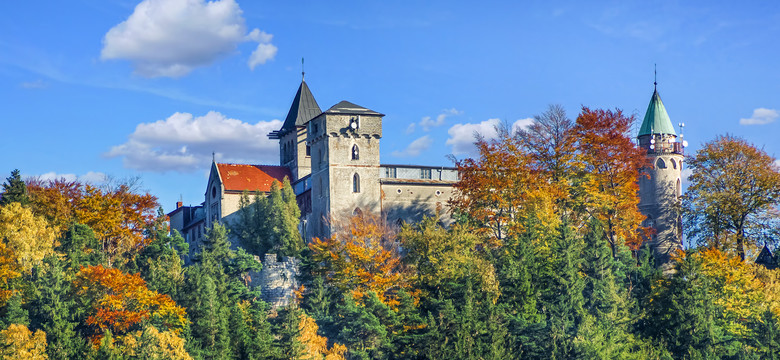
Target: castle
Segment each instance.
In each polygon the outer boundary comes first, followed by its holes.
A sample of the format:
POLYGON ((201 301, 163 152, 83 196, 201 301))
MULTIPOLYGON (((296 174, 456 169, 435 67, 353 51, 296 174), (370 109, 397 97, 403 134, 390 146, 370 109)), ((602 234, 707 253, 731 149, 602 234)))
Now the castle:
MULTIPOLYGON (((458 179, 457 169, 450 167, 380 164, 383 114, 343 100, 323 112, 303 79, 281 128, 268 134, 269 138, 279 141, 280 165, 259 165, 212 163, 203 203, 198 206, 184 206, 180 203, 169 215, 171 228, 180 231, 195 252, 208 229, 215 221, 230 224, 237 215, 241 195, 245 192, 269 193, 272 182, 289 178, 302 214, 299 229, 304 239, 330 236, 333 228, 330 220, 365 211, 382 214, 388 222, 414 222, 425 216, 440 215, 443 224, 452 221, 446 214, 447 202, 458 179)), ((681 247, 681 230, 679 210, 679 198, 681 194, 681 172, 683 164, 683 142, 679 140, 656 88, 653 94, 637 137, 638 146, 647 152, 648 165, 639 179, 639 208, 647 218, 644 224, 654 230, 649 241, 661 266, 667 267, 672 252, 681 247)), ((272 264, 264 264, 265 268, 284 269, 283 279, 293 277, 296 266, 286 259, 279 263, 274 259, 272 264)), ((280 276, 264 274, 263 278, 280 276)), ((289 282, 278 286, 289 287, 289 282)))

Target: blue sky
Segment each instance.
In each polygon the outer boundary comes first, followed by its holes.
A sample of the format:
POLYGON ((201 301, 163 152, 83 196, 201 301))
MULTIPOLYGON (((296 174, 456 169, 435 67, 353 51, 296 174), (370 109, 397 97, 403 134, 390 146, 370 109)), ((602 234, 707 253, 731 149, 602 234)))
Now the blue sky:
POLYGON ((3 113, 0 129, 0 172, 3 178, 17 167, 26 176, 61 176, 96 181, 106 174, 117 178, 140 176, 146 189, 158 197, 167 212, 181 196, 185 204, 200 204, 213 151, 218 161, 278 164, 278 146, 264 135, 280 126, 301 79, 301 57, 305 58, 306 81, 323 110, 344 99, 385 114, 381 162, 451 166, 445 155, 468 156, 474 130, 490 133, 494 122, 523 125, 552 104, 561 104, 574 119, 582 106, 620 109, 641 119, 653 92, 653 65, 658 64, 658 88, 674 124, 684 122, 689 154, 716 136, 728 133, 746 138, 773 155, 780 154, 778 112, 780 108, 780 5, 775 2, 667 1, 562 2, 384 1, 327 2, 306 1, 94 0, 50 1, 0 1, 0 101, 3 113))

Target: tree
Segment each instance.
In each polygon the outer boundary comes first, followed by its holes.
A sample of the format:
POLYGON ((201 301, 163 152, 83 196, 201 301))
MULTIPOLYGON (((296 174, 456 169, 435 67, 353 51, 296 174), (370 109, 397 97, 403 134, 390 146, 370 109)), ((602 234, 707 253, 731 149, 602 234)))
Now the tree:
POLYGON ((290 184, 289 179, 285 178, 282 185, 277 180, 272 183, 270 192, 267 197, 263 197, 260 193, 256 193, 251 201, 248 194, 243 194, 239 206, 239 218, 235 223, 231 224, 231 228, 243 245, 255 254, 262 256, 267 253, 273 253, 282 256, 298 256, 305 245, 298 229, 299 220, 301 215, 294 192, 290 184))
POLYGON ((55 240, 58 232, 55 228, 51 227, 44 218, 34 215, 30 209, 22 206, 18 201, 0 208, 0 238, 13 253, 22 269, 28 272, 46 256, 54 253, 55 240))
POLYGON ((780 200, 780 170, 772 157, 743 139, 727 135, 720 136, 704 145, 695 156, 687 158, 687 162, 692 169, 689 188, 683 197, 684 215, 688 236, 698 244, 715 246, 722 249, 735 250, 743 261, 746 255, 746 246, 755 246, 764 241, 774 241, 778 233, 778 220, 777 205, 780 200))
POLYGON ((19 170, 15 169, 2 185, 3 189, 2 193, 0 193, 0 206, 5 206, 13 202, 16 202, 24 206, 28 205, 30 201, 26 185, 21 178, 19 170))
POLYGON ((349 292, 358 301, 370 292, 375 292, 381 301, 391 306, 398 305, 397 292, 408 287, 409 282, 404 270, 395 236, 391 229, 385 226, 379 217, 368 212, 350 217, 349 223, 337 230, 330 239, 315 238, 309 245, 315 263, 321 264, 317 271, 325 275, 328 281, 343 292, 349 292))
POLYGON ((616 256, 618 242, 622 242, 635 251, 641 245, 640 226, 645 217, 638 210, 638 185, 637 180, 640 169, 645 165, 645 154, 635 146, 628 135, 635 117, 624 116, 621 110, 592 110, 584 106, 577 119, 574 130, 578 147, 578 161, 582 162, 583 172, 579 174, 581 178, 574 195, 580 198, 585 211, 605 225, 604 233, 612 248, 613 256, 616 256))
POLYGON ((145 360, 192 360, 193 358, 186 351, 184 345, 185 341, 173 331, 159 331, 155 326, 146 326, 144 329, 132 332, 124 335, 117 338, 118 347, 122 349, 122 353, 134 359, 145 360))
POLYGON ((47 360, 46 349, 46 334, 42 331, 38 330, 33 333, 24 325, 12 324, 0 332, 0 354, 3 360, 47 360))
POLYGON ((314 319, 301 312, 299 326, 299 341, 303 348, 303 353, 300 360, 343 360, 346 351, 346 347, 340 344, 334 343, 329 350, 327 344, 328 339, 317 334, 319 328, 314 319))
POLYGON ((89 311, 89 315, 86 320, 86 324, 94 329, 92 337, 94 343, 98 343, 101 335, 106 330, 111 330, 116 334, 123 334, 134 329, 140 324, 144 322, 178 333, 189 323, 184 309, 178 306, 168 295, 160 294, 147 288, 143 279, 137 274, 133 275, 124 273, 117 269, 98 266, 82 267, 77 274, 74 284, 78 298, 89 311))
POLYGON ((535 160, 534 167, 545 173, 552 183, 561 186, 564 191, 569 188, 568 180, 575 173, 573 169, 576 150, 573 128, 574 124, 568 117, 563 107, 557 104, 551 106, 541 115, 534 116, 534 122, 526 128, 518 130, 515 135, 518 139, 520 144, 535 160))
POLYGON ((0 241, 0 307, 3 307, 14 292, 13 287, 14 280, 21 276, 20 268, 15 255, 12 250, 8 249, 4 241, 0 241))

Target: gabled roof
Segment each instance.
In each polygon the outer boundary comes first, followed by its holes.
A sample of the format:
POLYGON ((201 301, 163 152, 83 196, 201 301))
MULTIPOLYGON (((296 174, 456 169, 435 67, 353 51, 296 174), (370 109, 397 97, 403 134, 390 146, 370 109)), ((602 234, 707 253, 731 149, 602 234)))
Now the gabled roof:
POLYGON ((652 97, 639 132, 637 136, 656 134, 667 134, 676 135, 670 119, 657 90, 654 90, 652 97))
POLYGON ((310 120, 322 113, 322 112, 305 81, 302 81, 296 94, 286 118, 280 130, 274 131, 267 135, 272 139, 278 139, 285 134, 300 126, 304 126, 310 120))
POLYGON ((383 116, 385 115, 374 111, 352 103, 347 101, 342 101, 323 112, 329 114, 337 114, 360 115, 368 115, 383 116))
POLYGON ((252 192, 257 191, 266 192, 270 191, 273 181, 283 182, 283 178, 287 177, 292 181, 292 175, 289 169, 283 166, 236 164, 230 164, 216 163, 218 172, 225 191, 237 191, 241 192, 245 191, 252 192))

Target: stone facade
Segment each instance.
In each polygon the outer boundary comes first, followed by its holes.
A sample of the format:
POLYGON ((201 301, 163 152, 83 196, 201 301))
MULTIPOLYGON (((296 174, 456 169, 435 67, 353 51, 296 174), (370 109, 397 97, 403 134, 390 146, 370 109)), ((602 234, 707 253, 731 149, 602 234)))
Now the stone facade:
POLYGON ((294 297, 294 291, 299 288, 298 276, 300 275, 300 259, 289 257, 282 257, 282 261, 277 261, 277 254, 266 254, 262 262, 263 267, 259 273, 250 273, 251 281, 251 286, 259 286, 261 292, 262 300, 275 308, 285 306, 291 303, 294 297))

